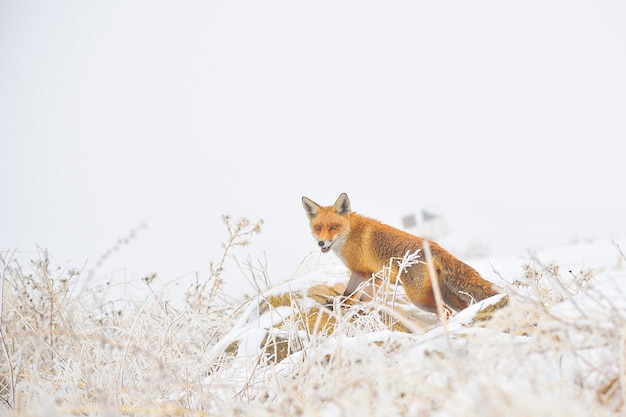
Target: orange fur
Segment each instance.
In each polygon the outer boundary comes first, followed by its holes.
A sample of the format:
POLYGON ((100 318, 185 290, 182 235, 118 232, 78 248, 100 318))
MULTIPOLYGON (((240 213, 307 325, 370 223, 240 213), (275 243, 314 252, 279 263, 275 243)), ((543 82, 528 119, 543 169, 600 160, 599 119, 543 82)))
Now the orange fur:
MULTIPOLYGON (((386 266, 392 265, 391 282, 395 282, 398 275, 396 260, 402 259, 408 251, 412 253, 423 248, 424 239, 397 229, 370 218, 352 212, 348 197, 344 192, 332 206, 321 206, 306 197, 302 197, 303 206, 310 221, 311 230, 323 252, 331 250, 338 255, 351 272, 351 277, 344 294, 345 298, 352 296, 360 285, 386 266)), ((462 310, 472 303, 497 294, 491 283, 485 280, 471 267, 453 256, 436 243, 429 241, 433 265, 437 275, 444 304, 449 308, 458 311, 462 310)), ((409 267, 399 275, 405 289, 405 293, 414 304, 427 311, 437 311, 427 264, 422 256, 419 262, 409 267)), ((373 289, 369 288, 365 297, 371 296, 373 289)))

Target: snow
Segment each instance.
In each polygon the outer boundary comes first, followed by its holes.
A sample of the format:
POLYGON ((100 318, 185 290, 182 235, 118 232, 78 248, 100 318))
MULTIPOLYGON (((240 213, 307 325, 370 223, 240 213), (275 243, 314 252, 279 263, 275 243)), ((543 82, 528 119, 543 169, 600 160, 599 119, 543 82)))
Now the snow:
MULTIPOLYGON (((28 404, 39 404, 41 397, 60 404, 83 404, 66 409, 54 408, 58 415, 65 415, 64 410, 98 410, 105 406, 121 410, 117 402, 148 404, 146 410, 192 410, 209 414, 253 416, 291 415, 462 416, 614 416, 623 412, 623 387, 626 364, 626 263, 617 243, 598 240, 545 249, 516 258, 464 259, 504 291, 443 320, 408 303, 400 288, 392 303, 383 297, 350 306, 321 306, 318 289, 326 287, 335 291, 348 280, 348 271, 331 255, 312 254, 302 261, 294 276, 231 305, 207 306, 206 313, 173 306, 172 300, 182 296, 180 282, 155 279, 148 285, 129 282, 124 300, 108 300, 109 294, 90 282, 90 290, 77 290, 66 297, 63 305, 45 301, 33 314, 39 315, 53 304, 61 309, 62 320, 44 316, 41 322, 28 314, 28 302, 16 313, 22 292, 11 293, 20 286, 6 285, 4 325, 22 331, 25 321, 33 331, 17 345, 9 339, 20 332, 4 330, 10 347, 9 358, 23 362, 21 373, 29 378, 17 385, 28 404), (32 368, 50 353, 48 340, 37 335, 51 322, 54 326, 54 360, 40 370, 32 368), (90 293, 101 307, 85 311, 90 293), (90 392, 120 389, 95 399, 90 392), (486 320, 483 313, 494 306, 486 320), (73 348, 78 340, 82 349, 73 348)), ((44 274, 45 282, 64 283, 53 276, 44 274)), ((24 290, 39 282, 33 275, 24 290)), ((8 268, 7 282, 12 282, 14 271, 8 268)))
MULTIPOLYGON (((282 306, 259 315, 258 303, 252 303, 241 316, 231 335, 224 338, 225 342, 214 347, 212 354, 216 355, 235 340, 246 347, 222 370, 230 379, 246 381, 241 387, 252 399, 269 393, 273 384, 280 386, 290 379, 307 377, 321 380, 338 390, 337 399, 325 399, 324 415, 345 415, 346 407, 340 402, 352 396, 351 389, 377 399, 379 405, 372 408, 372 401, 364 400, 353 411, 363 408, 371 415, 405 415, 430 412, 443 416, 489 415, 533 416, 564 415, 588 415, 589 411, 611 413, 610 408, 598 408, 601 389, 624 370, 622 363, 615 358, 625 336, 623 329, 626 322, 625 271, 617 246, 598 241, 581 243, 540 251, 524 259, 497 259, 492 262, 478 261, 484 270, 488 264, 497 264, 505 273, 498 273, 493 281, 505 287, 509 298, 508 306, 496 311, 492 319, 482 324, 473 323, 477 313, 486 306, 495 304, 503 298, 504 293, 482 301, 422 333, 402 333, 379 326, 377 330, 371 331, 372 322, 358 330, 349 327, 359 326, 350 311, 332 311, 337 319, 336 331, 330 335, 309 335, 304 347, 275 364, 269 363, 259 366, 264 348, 259 342, 261 328, 264 335, 270 333, 294 311, 282 306), (410 375, 423 382, 408 384, 413 389, 422 389, 407 412, 394 401, 380 397, 380 379, 395 379, 399 383, 410 375), (357 379, 341 376, 357 386, 351 388, 325 379, 324 370, 333 375, 335 365, 349 373, 360 372, 364 380, 370 379, 370 388, 360 387, 357 379), (430 391, 439 389, 451 395, 442 399, 430 391), (579 265, 584 273, 569 272, 571 265, 579 265), (262 386, 250 383, 255 377, 265 381, 262 386), (525 286, 520 284, 524 279, 531 280, 525 286), (362 370, 362 362, 370 363, 362 370)), ((275 287, 260 295, 261 299, 280 295, 286 292, 306 298, 306 289, 318 284, 333 285, 346 276, 342 265, 325 265, 275 287)), ((622 409, 617 396, 610 396, 606 402, 617 410, 622 409)))

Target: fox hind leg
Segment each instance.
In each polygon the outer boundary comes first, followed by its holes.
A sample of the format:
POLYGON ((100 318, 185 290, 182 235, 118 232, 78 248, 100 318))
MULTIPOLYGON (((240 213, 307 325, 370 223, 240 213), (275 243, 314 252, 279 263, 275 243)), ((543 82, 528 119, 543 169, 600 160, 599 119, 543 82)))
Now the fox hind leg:
POLYGON ((455 293, 455 292, 450 289, 445 285, 442 285, 441 288, 443 301, 446 306, 458 312, 459 312, 468 307, 469 304, 455 293))

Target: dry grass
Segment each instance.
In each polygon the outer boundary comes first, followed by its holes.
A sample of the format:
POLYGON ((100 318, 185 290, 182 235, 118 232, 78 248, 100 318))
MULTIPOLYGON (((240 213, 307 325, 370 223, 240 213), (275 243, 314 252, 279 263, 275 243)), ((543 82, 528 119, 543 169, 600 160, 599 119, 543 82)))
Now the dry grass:
POLYGON ((442 324, 435 315, 415 311, 392 286, 369 304, 331 310, 321 307, 319 302, 340 292, 344 276, 332 276, 332 271, 317 271, 263 291, 240 307, 223 297, 221 275, 231 247, 246 244, 248 237, 260 231, 260 224, 224 219, 231 235, 224 247, 224 255, 212 267, 211 276, 188 287, 185 308, 173 308, 151 285, 154 276, 144 277, 146 298, 140 302, 114 298, 111 286, 77 270, 54 266, 44 249, 25 269, 10 252, 1 254, 0 355, 0 414, 11 416, 286 416, 347 416, 354 415, 399 416, 614 416, 623 414, 626 361, 626 305, 618 289, 610 297, 591 271, 562 274, 557 265, 534 260, 521 268, 520 276, 509 281, 509 304, 492 312, 490 320, 474 323, 475 312, 464 312, 442 324))

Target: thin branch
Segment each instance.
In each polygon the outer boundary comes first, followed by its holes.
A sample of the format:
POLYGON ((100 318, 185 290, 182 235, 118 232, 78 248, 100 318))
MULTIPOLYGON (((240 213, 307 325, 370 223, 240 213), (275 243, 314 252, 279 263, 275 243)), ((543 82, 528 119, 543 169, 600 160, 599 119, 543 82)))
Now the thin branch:
POLYGON ((10 382, 10 393, 11 399, 5 401, 13 408, 15 405, 15 383, 16 383, 13 371, 13 366, 4 335, 4 325, 3 318, 4 312, 3 308, 4 304, 3 302, 4 298, 4 285, 7 266, 15 254, 16 250, 15 248, 6 261, 3 256, 0 255, 0 259, 2 262, 2 274, 0 277, 0 344, 2 347, 6 360, 10 382))

